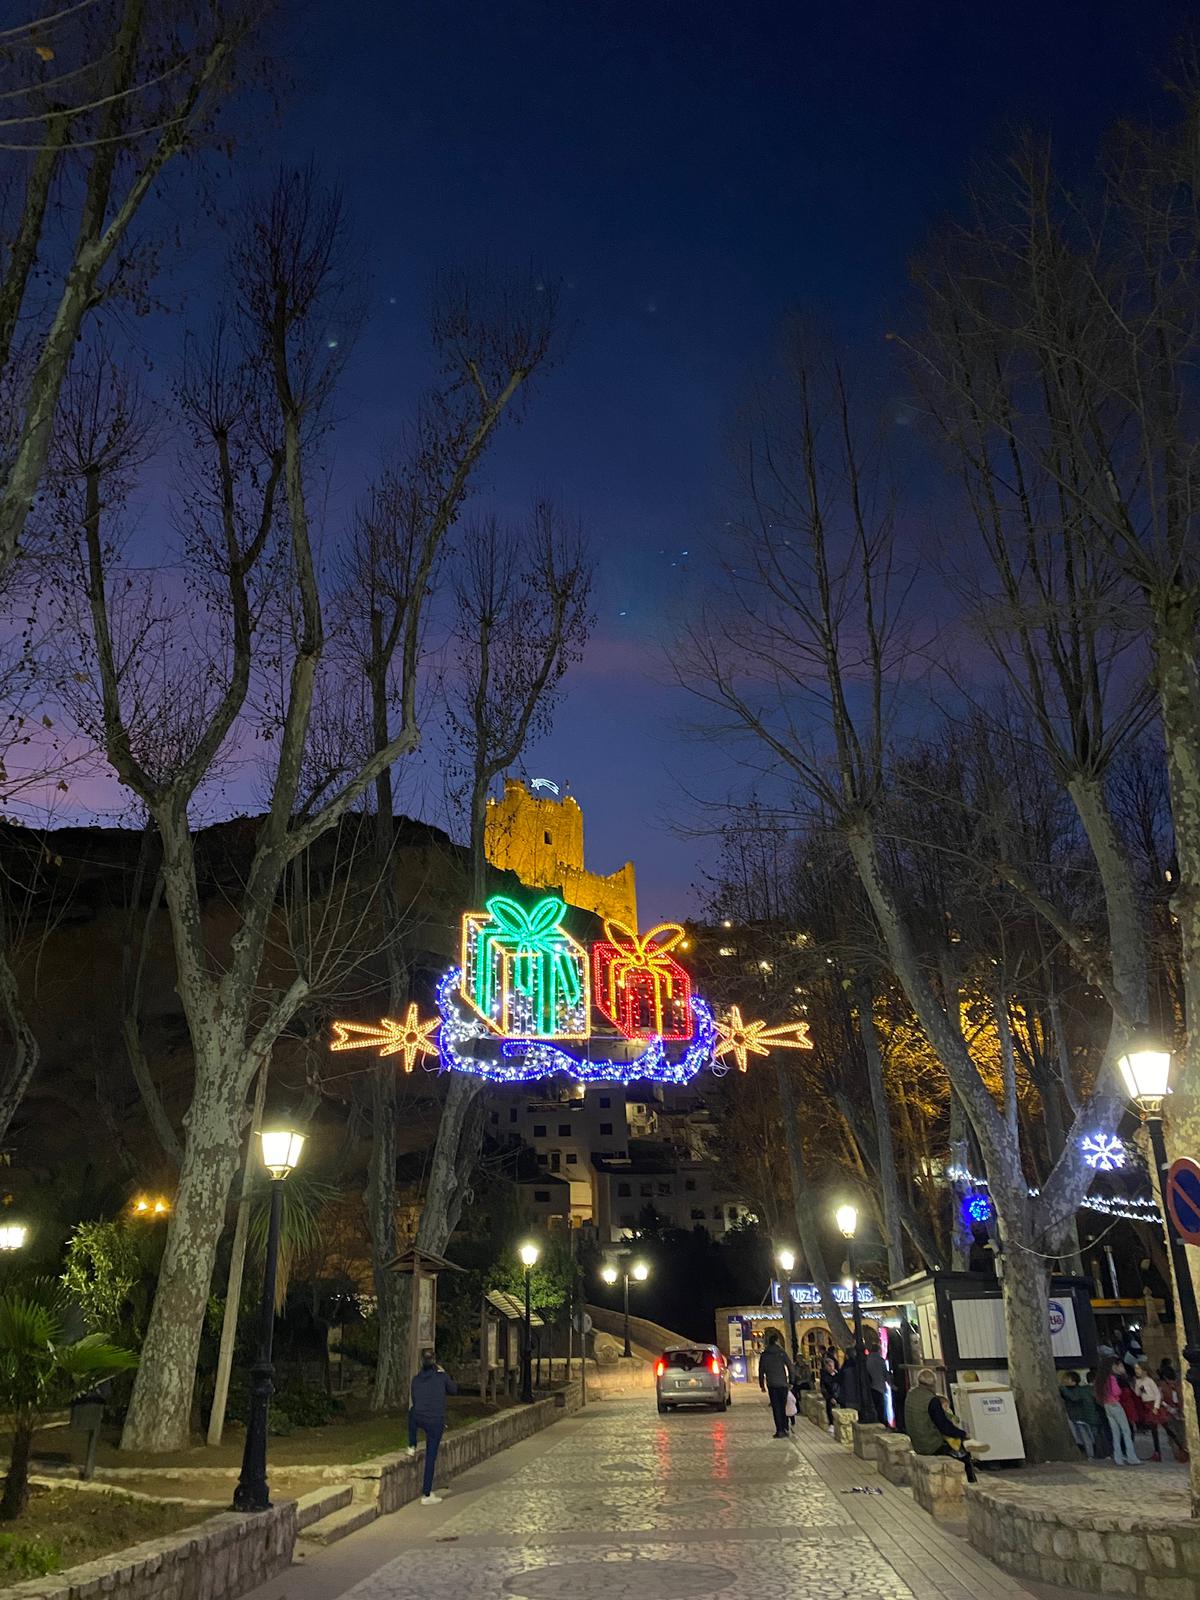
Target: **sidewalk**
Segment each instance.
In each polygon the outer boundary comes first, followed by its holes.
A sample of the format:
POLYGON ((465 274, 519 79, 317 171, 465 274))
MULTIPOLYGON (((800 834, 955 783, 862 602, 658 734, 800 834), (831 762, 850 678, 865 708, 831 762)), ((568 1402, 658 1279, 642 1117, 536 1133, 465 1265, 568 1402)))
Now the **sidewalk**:
POLYGON ((303 1564, 254 1592, 253 1600, 550 1600, 895 1600, 1025 1600, 1029 1593, 919 1511, 906 1492, 885 1484, 880 1496, 847 1493, 857 1483, 879 1484, 876 1474, 810 1427, 791 1442, 772 1439, 769 1414, 757 1392, 741 1390, 730 1413, 683 1412, 659 1418, 650 1398, 605 1401, 455 1479, 441 1507, 410 1506, 330 1548, 309 1554, 303 1564))

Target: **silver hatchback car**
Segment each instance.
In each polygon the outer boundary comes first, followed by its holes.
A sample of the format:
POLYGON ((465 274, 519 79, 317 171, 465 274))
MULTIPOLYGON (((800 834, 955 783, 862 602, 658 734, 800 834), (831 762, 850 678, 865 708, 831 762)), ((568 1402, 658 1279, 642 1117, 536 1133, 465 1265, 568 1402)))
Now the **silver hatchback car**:
POLYGON ((716 1345, 680 1345, 665 1349, 656 1364, 656 1395, 658 1412, 662 1414, 681 1405, 701 1405, 722 1410, 730 1408, 732 1397, 728 1360, 716 1345))

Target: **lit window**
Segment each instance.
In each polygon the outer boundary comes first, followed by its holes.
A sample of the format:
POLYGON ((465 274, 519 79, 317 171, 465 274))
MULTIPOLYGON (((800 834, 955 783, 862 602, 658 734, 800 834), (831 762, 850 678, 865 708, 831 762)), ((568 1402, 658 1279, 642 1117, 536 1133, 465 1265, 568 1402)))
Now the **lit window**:
POLYGON ((759 961, 759 969, 765 973, 769 973, 773 970, 770 962, 764 959, 759 961))
POLYGON ((737 954, 736 948, 732 946, 721 946, 719 949, 719 955, 722 957, 731 957, 737 954))

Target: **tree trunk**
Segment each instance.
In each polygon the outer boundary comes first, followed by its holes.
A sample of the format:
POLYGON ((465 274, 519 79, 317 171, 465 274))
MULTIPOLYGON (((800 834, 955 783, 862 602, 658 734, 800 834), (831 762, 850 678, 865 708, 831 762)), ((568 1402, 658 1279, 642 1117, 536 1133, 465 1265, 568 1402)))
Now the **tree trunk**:
POLYGON ((793 1086, 788 1069, 777 1055, 774 1060, 784 1138, 792 1181, 793 1204, 799 1248, 807 1262, 811 1278, 818 1292, 824 1317, 832 1338, 842 1350, 852 1346, 852 1335, 840 1308, 834 1299, 823 1249, 819 1220, 814 1200, 814 1191, 807 1178, 800 1134, 793 1086))
POLYGON ((0 1520, 10 1521, 20 1516, 26 1507, 29 1497, 29 1464, 33 1433, 33 1419, 20 1419, 14 1428, 9 1467, 2 1496, 0 1496, 0 1520))
POLYGON ((215 1260, 244 1127, 244 1108, 240 1096, 235 1100, 212 1087, 213 1081, 229 1076, 218 1065, 197 1073, 197 1097, 188 1113, 185 1152, 153 1306, 121 1440, 121 1449, 156 1453, 187 1447, 199 1345, 215 1260))
POLYGON ((874 993, 864 974, 856 981, 856 1004, 867 1069, 867 1076, 875 1128, 877 1157, 876 1166, 880 1187, 884 1224, 884 1232, 890 1283, 899 1282, 905 1274, 900 1195, 890 1115, 884 1084, 882 1057, 873 1015, 874 993))
MULTIPOLYGON (((1197 670, 1196 639, 1198 600, 1194 591, 1174 585, 1156 598, 1154 613, 1157 674, 1179 878, 1170 906, 1178 924, 1182 962, 1185 1038, 1175 1058, 1172 1093, 1164 1106, 1164 1134, 1170 1159, 1200 1151, 1200 675, 1197 670)), ((1188 1439, 1193 1508, 1200 1506, 1200 1435, 1189 1383, 1181 1382, 1188 1439)), ((1187 1369, 1182 1353, 1186 1337, 1172 1272, 1180 1374, 1187 1369)), ((1185 1248, 1195 1292, 1200 1299, 1200 1252, 1185 1248)))
POLYGON ((1034 1462, 1079 1460, 1079 1453, 1069 1430, 1050 1344, 1048 1303, 1049 1289, 1047 1265, 1039 1255, 1019 1243, 1021 1213, 1029 1213, 1029 1198, 1010 1195, 1004 1213, 1019 1220, 1015 1228, 1011 1221, 1005 1232, 1003 1262, 1003 1298, 1008 1356, 1008 1369, 1027 1457, 1034 1462))
POLYGON ((257 1167, 257 1137, 261 1130, 269 1069, 265 1063, 259 1071, 249 1135, 243 1165, 241 1187, 231 1252, 213 1401, 207 1436, 208 1446, 219 1446, 222 1438, 236 1336, 244 1271, 253 1180, 257 1167))

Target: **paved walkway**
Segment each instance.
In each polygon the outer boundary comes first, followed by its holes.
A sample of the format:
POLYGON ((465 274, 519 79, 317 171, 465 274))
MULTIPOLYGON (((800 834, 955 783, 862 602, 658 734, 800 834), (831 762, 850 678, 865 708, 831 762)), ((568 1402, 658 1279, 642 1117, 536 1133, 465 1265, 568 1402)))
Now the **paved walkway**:
POLYGON ((1027 1592, 917 1510, 909 1494, 884 1483, 881 1495, 849 1493, 857 1483, 877 1488, 883 1480, 803 1422, 792 1443, 771 1438, 770 1415, 758 1393, 742 1390, 729 1414, 680 1412, 659 1418, 648 1399, 604 1401, 452 1481, 437 1509, 412 1505, 332 1547, 310 1551, 301 1565, 256 1591, 253 1600, 622 1600, 917 1600, 1027 1600, 1027 1592))

